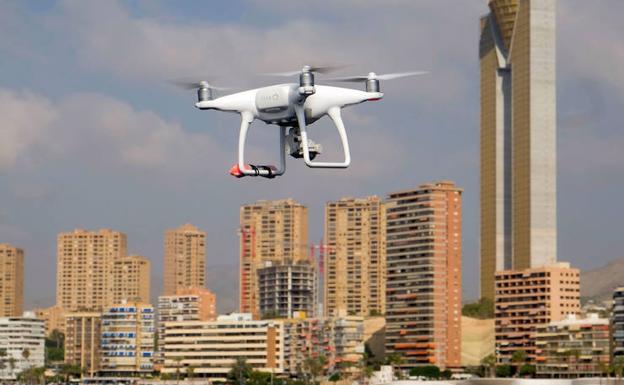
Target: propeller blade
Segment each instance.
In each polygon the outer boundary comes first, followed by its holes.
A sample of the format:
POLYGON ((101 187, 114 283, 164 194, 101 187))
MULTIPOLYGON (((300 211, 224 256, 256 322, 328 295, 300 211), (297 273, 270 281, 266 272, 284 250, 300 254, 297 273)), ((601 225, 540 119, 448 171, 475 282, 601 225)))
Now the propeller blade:
POLYGON ((428 74, 428 72, 424 71, 415 71, 411 72, 408 72, 394 73, 379 75, 376 76, 376 79, 381 80, 390 80, 399 78, 404 77, 421 75, 428 74))
POLYGON ((261 75, 268 76, 291 77, 300 74, 303 70, 303 68, 308 67, 308 71, 321 74, 325 74, 347 67, 347 65, 307 65, 302 67, 302 69, 293 71, 289 71, 273 73, 266 73, 261 75))
POLYGON ((368 80, 368 76, 354 76, 352 77, 341 77, 326 79, 330 81, 345 82, 360 82, 368 80))
POLYGON ((206 81, 200 81, 178 80, 171 80, 168 82, 180 88, 189 90, 193 89, 197 89, 202 87, 206 87, 210 89, 220 91, 224 91, 231 90, 231 87, 225 87, 215 86, 211 84, 206 81))

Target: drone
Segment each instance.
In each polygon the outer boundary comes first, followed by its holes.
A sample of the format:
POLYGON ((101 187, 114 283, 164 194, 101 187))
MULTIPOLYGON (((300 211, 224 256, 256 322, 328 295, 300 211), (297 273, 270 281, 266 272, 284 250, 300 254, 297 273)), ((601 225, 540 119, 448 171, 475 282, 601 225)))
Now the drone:
POLYGON ((407 72, 378 75, 373 72, 363 76, 342 77, 329 79, 331 81, 365 83, 365 91, 347 88, 319 85, 315 85, 315 73, 323 74, 332 71, 336 67, 304 65, 301 70, 271 74, 273 76, 299 76, 299 82, 274 85, 235 93, 215 98, 213 90, 220 91, 226 89, 216 87, 205 81, 183 84, 187 88, 197 89, 198 102, 194 106, 201 110, 214 110, 241 114, 238 148, 238 161, 228 172, 239 179, 246 176, 272 178, 285 174, 286 168, 286 153, 297 159, 303 159, 307 166, 313 168, 346 168, 352 163, 347 135, 341 115, 341 109, 368 101, 379 101, 384 95, 380 89, 380 80, 389 80, 409 76, 425 74, 426 72, 407 72), (247 164, 245 160, 245 145, 249 129, 252 123, 256 119, 271 125, 279 126, 280 166, 247 164), (307 127, 325 116, 329 116, 337 130, 341 141, 344 157, 341 162, 323 162, 314 160, 322 151, 322 146, 308 138, 307 127))

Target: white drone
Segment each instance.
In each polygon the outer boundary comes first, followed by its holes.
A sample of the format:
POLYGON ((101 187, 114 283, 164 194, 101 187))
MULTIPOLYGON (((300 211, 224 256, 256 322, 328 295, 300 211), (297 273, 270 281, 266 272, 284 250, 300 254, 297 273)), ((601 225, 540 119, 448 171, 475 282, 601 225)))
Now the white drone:
POLYGON ((241 117, 238 151, 238 162, 229 171, 234 177, 255 176, 270 178, 284 174, 286 167, 285 155, 286 151, 295 158, 303 158, 307 166, 314 168, 347 168, 351 161, 349 146, 346 132, 341 116, 341 108, 369 101, 381 100, 384 95, 380 90, 379 81, 422 74, 426 72, 408 72, 378 75, 372 72, 365 76, 335 78, 330 80, 348 82, 365 82, 366 87, 365 91, 314 84, 314 73, 326 73, 334 68, 326 66, 305 66, 300 71, 272 74, 279 76, 293 76, 299 74, 299 83, 282 84, 249 90, 220 97, 213 99, 213 91, 222 89, 211 85, 206 81, 184 84, 188 88, 197 88, 198 100, 195 106, 202 110, 215 110, 239 113, 241 117), (246 164, 244 154, 245 144, 249 127, 256 118, 268 124, 274 124, 280 126, 280 166, 246 164), (322 162, 314 161, 315 157, 322 152, 322 146, 308 139, 307 126, 317 121, 325 115, 329 116, 339 133, 344 153, 344 160, 340 162, 322 162))

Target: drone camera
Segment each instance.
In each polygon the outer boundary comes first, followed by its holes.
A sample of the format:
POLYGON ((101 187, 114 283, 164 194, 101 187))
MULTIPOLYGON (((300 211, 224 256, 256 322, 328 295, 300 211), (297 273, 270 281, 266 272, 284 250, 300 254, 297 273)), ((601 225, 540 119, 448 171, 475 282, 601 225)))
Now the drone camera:
MULTIPOLYGON (((289 132, 286 137, 287 145, 288 143, 289 153, 292 157, 300 159, 304 157, 303 150, 302 140, 299 128, 291 128, 289 132)), ((308 145, 310 157, 312 160, 318 155, 322 152, 322 145, 308 139, 308 145)))

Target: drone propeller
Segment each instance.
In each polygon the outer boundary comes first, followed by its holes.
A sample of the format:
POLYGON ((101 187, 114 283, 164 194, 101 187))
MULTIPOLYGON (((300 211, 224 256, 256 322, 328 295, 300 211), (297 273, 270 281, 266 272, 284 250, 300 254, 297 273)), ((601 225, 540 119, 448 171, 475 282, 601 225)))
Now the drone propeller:
POLYGON ((307 72, 324 74, 332 72, 340 69, 346 67, 345 65, 304 65, 301 70, 272 73, 267 73, 262 75, 269 76, 273 76, 288 77, 297 75, 303 72, 307 72))
POLYGON ((413 71, 411 72, 407 72, 393 73, 378 75, 372 72, 367 75, 346 77, 341 77, 326 79, 331 81, 348 82, 360 82, 370 80, 390 80, 404 77, 422 75, 429 73, 425 71, 413 71))
POLYGON ((173 80, 169 82, 183 89, 189 89, 187 90, 203 88, 220 91, 225 91, 233 89, 229 87, 221 87, 215 86, 204 80, 200 81, 177 80, 173 80))

